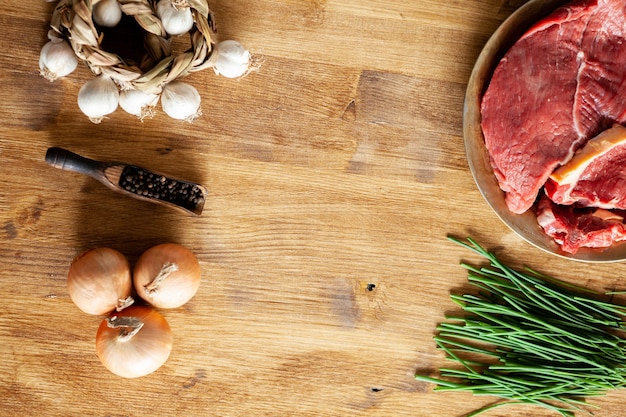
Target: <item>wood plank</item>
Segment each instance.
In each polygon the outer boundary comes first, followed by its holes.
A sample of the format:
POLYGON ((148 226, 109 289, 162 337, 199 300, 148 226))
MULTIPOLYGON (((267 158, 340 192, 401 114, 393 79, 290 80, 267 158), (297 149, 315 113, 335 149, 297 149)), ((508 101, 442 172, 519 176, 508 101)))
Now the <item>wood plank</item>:
MULTIPOLYGON (((265 60, 259 70, 238 81, 221 78, 208 69, 185 78, 201 92, 203 115, 192 124, 169 119, 161 112, 143 123, 119 110, 95 126, 81 114, 76 102, 77 90, 94 75, 83 64, 68 78, 50 84, 38 75, 37 62, 54 2, 9 0, 0 4, 0 103, 0 296, 0 416, 288 416, 464 416, 493 399, 433 392, 431 385, 415 381, 414 375, 449 365, 432 340, 437 324, 455 308, 448 295, 468 288, 462 262, 479 263, 481 259, 448 241, 447 235, 472 236, 515 266, 529 265, 567 281, 599 290, 624 289, 619 264, 580 265, 543 253, 523 241, 498 220, 476 188, 466 162, 462 131, 462 109, 467 79, 482 46, 501 21, 524 2, 520 0, 475 0, 394 2, 387 0, 330 0, 212 1, 221 39, 237 39, 265 60), (162 311, 174 331, 172 357, 155 373, 136 380, 120 379, 103 368, 95 353, 95 332, 103 317, 88 316, 72 305, 65 282, 71 259, 90 247, 107 246, 121 250, 133 264, 148 247, 167 241, 179 242, 194 251, 202 267, 202 284, 196 296, 182 308, 162 311), (94 159, 126 162, 205 184, 210 192, 203 216, 191 217, 114 193, 89 177, 50 168, 43 159, 49 146, 60 146, 94 159)), ((600 406, 596 417, 620 417, 625 393, 617 391, 589 401, 600 406)), ((490 416, 552 416, 543 409, 519 407, 491 411, 490 416)))

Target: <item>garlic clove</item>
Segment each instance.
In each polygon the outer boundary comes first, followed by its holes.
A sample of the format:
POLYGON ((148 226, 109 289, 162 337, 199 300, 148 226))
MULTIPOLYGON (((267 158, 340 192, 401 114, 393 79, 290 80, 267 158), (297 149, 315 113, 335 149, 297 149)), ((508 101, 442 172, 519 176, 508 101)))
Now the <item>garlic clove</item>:
POLYGON ((193 28, 194 21, 190 6, 176 7, 173 5, 171 0, 160 0, 157 4, 156 9, 156 13, 161 21, 166 32, 172 36, 180 35, 188 32, 193 28))
POLYGON ((250 65, 250 53, 245 49, 243 45, 236 41, 232 40, 227 40, 219 43, 216 47, 216 51, 217 57, 214 66, 214 70, 216 74, 229 78, 236 78, 246 74, 250 65))
POLYGON ((81 111, 94 123, 100 123, 106 115, 112 113, 117 109, 119 102, 119 91, 114 81, 109 76, 102 74, 86 82, 80 89, 78 95, 78 105, 81 111))
POLYGON ((73 72, 77 68, 78 61, 72 48, 68 42, 59 38, 51 38, 51 40, 44 45, 40 53, 39 62, 40 73, 48 80, 52 82, 59 78, 66 76, 73 72))
POLYGON ((142 120, 145 118, 150 118, 154 116, 155 112, 155 107, 159 99, 159 96, 155 94, 150 94, 141 90, 133 89, 131 90, 125 90, 120 93, 119 100, 120 107, 129 114, 136 116, 142 120))
POLYGON ((117 0, 101 0, 93 5, 92 16, 95 23, 103 27, 115 27, 121 21, 122 15, 122 10, 117 0))
POLYGON ((161 97, 161 103, 163 111, 169 116, 178 120, 183 120, 191 122, 201 115, 200 105, 201 101, 200 95, 196 88, 189 84, 179 81, 173 81, 166 85, 163 89, 161 97))

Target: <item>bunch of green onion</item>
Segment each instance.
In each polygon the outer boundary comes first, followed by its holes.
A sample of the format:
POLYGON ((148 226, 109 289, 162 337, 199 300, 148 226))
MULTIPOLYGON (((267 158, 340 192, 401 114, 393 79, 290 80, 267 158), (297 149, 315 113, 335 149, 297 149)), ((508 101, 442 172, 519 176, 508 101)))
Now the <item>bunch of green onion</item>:
POLYGON ((487 251, 470 238, 466 242, 450 239, 490 260, 490 266, 478 268, 462 263, 467 270, 470 283, 478 288, 477 294, 451 295, 452 300, 462 307, 464 314, 450 317, 437 327, 436 344, 452 360, 460 366, 440 369, 440 379, 418 374, 415 379, 437 384, 436 391, 469 391, 476 395, 492 395, 504 400, 472 412, 469 417, 500 406, 512 404, 532 404, 548 408, 565 417, 573 417, 576 411, 587 411, 586 397, 604 395, 611 389, 626 387, 626 339, 624 339, 626 307, 592 298, 589 290, 569 285, 530 269, 516 270, 500 262, 494 254, 487 251))

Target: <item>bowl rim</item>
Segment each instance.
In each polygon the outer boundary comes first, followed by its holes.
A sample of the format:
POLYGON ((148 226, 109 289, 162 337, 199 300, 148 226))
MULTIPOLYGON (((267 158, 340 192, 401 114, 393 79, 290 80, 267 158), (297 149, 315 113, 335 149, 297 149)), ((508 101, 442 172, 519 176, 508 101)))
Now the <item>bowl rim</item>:
POLYGON ((622 242, 605 249, 582 248, 575 254, 563 252, 553 239, 544 233, 537 221, 535 213, 531 210, 521 214, 515 214, 508 209, 504 200, 504 193, 499 186, 489 159, 489 155, 484 144, 484 138, 481 127, 480 105, 482 96, 496 67, 504 55, 517 40, 535 23, 550 14, 559 7, 571 2, 573 0, 530 0, 506 18, 491 36, 481 51, 472 70, 467 86, 463 109, 463 133, 466 156, 471 173, 481 194, 500 220, 520 237, 535 247, 564 259, 594 263, 605 263, 626 261, 626 243, 622 242))

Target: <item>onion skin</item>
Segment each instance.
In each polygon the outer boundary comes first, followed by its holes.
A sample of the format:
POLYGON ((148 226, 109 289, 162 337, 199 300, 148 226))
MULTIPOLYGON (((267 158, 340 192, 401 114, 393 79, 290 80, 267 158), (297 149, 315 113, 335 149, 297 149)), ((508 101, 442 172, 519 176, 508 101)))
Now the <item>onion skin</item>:
POLYGON ((116 250, 109 248, 94 248, 83 253, 73 260, 68 273, 67 284, 69 296, 76 306, 85 313, 95 315, 102 315, 107 314, 116 309, 120 304, 120 300, 126 300, 132 293, 132 283, 129 263, 125 256, 116 250))
POLYGON ((134 284, 137 295, 155 307, 164 308, 177 308, 188 302, 196 293, 200 285, 201 269, 197 258, 189 249, 174 243, 165 243, 150 248, 141 255, 134 268, 134 284), (154 282, 161 271, 170 266, 176 267, 159 282, 154 282))
POLYGON ((108 370, 117 375, 126 378, 137 378, 150 374, 162 366, 168 359, 172 349, 173 340, 170 326, 162 315, 149 306, 131 306, 119 312, 111 314, 107 319, 103 320, 98 329, 96 337, 96 349, 99 359, 108 370), (112 328, 109 323, 113 317, 119 320, 124 318, 135 319, 143 325, 132 337, 125 337, 129 329, 124 327, 112 328))

